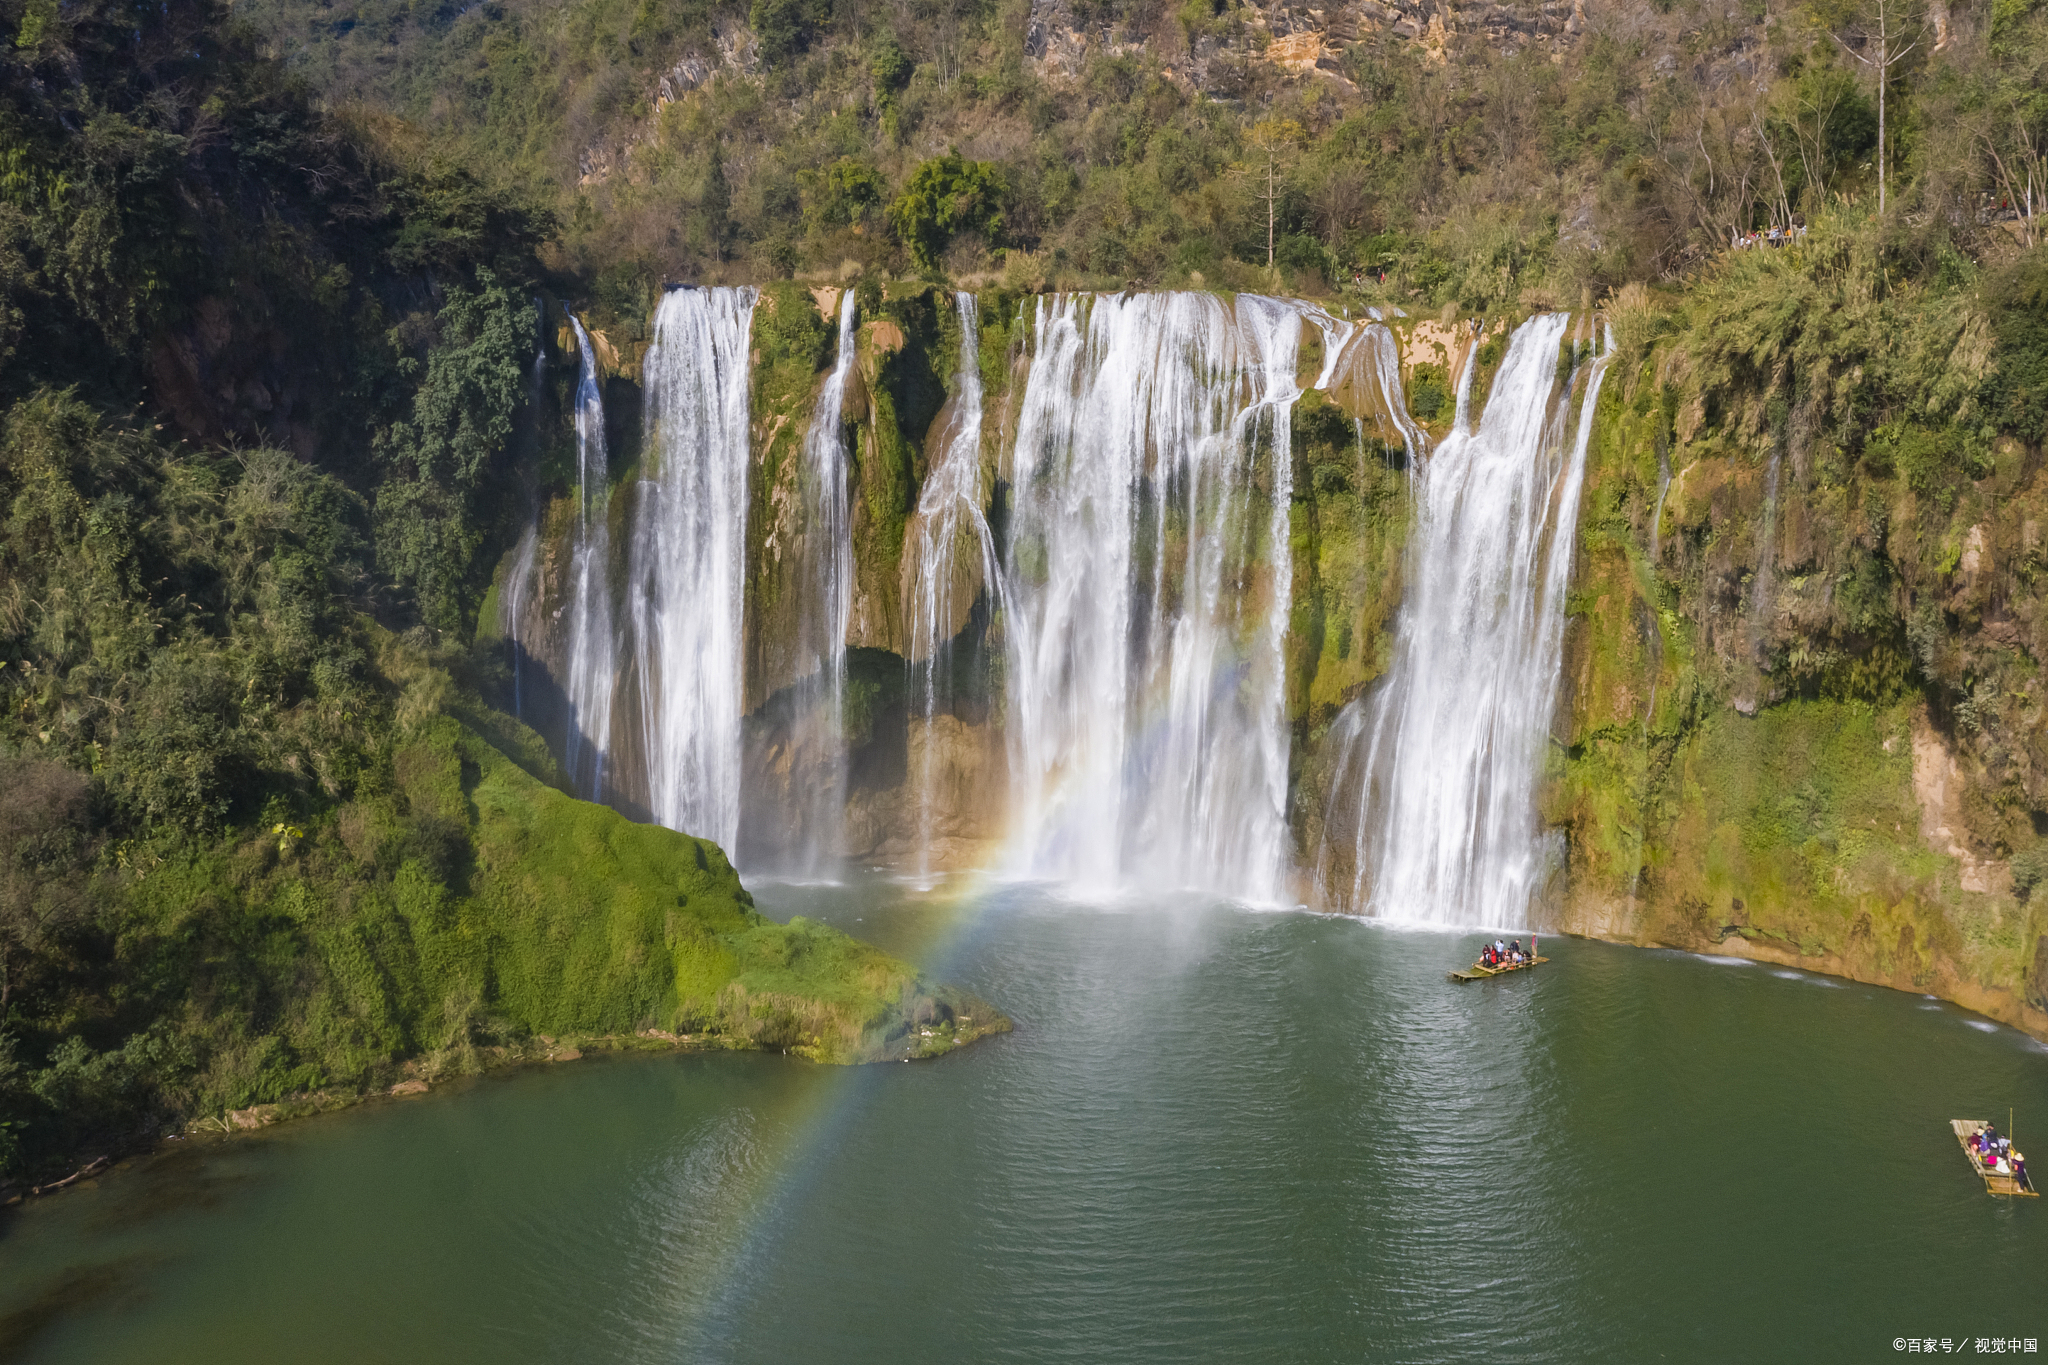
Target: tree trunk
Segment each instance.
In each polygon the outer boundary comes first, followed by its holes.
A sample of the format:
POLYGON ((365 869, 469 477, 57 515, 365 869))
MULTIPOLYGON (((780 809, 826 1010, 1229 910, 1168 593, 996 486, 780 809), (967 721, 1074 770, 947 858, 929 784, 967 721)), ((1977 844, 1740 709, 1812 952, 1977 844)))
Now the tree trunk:
POLYGON ((1886 138, 1886 114, 1888 75, 1888 45, 1881 16, 1880 22, 1879 63, 1880 87, 1878 164, 1880 183, 1880 219, 1885 216, 1887 199, 1887 168, 1888 150, 1886 138))
POLYGON ((1274 235, 1275 213, 1274 178, 1274 160, 1269 156, 1269 179, 1267 199, 1268 203, 1268 270, 1274 266, 1274 235))

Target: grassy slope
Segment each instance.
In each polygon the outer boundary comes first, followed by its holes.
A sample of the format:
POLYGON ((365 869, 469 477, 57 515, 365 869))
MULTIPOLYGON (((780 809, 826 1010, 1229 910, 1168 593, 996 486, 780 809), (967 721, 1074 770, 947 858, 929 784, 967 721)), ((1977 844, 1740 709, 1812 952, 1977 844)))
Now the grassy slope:
MULTIPOLYGON (((760 917, 723 853, 711 843, 656 826, 634 824, 605 807, 572 799, 542 784, 454 719, 436 718, 396 757, 400 784, 410 807, 466 828, 475 857, 463 886, 450 891, 402 868, 392 884, 395 927, 382 965, 386 1010, 409 1021, 415 1037, 455 1012, 446 1002, 472 1000, 520 1033, 613 1033, 652 1027, 720 1035, 758 1047, 782 1047, 824 1061, 859 1062, 907 1055, 912 1022, 953 1018, 963 1004, 988 1027, 997 1017, 955 992, 925 985, 909 967, 835 931, 802 921, 783 927, 760 917)), ((353 960, 345 952, 322 954, 343 980, 353 960)))

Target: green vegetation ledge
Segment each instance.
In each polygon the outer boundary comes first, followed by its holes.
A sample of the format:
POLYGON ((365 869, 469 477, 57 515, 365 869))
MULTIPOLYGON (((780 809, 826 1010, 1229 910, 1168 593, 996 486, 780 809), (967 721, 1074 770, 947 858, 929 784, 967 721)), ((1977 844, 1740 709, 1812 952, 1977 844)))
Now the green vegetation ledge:
MULTIPOLYGON (((540 740, 508 716, 459 704, 411 721, 392 748, 388 778, 311 823, 142 858, 127 883, 122 976, 177 985, 186 1002, 112 1052, 66 1043, 32 1079, 43 1110, 16 1152, 24 1192, 102 1154, 138 1148, 167 1132, 235 1131, 511 1064, 571 1060, 586 1050, 768 1050, 841 1065, 935 1057, 1012 1026, 996 1009, 828 926, 801 918, 779 925, 760 914, 719 846, 576 799, 549 786, 479 733, 488 731, 546 772, 540 740)), ((386 650, 386 671, 402 675, 401 650, 386 650)))
MULTIPOLYGON (((635 824, 607 807, 571 798, 539 782, 460 722, 437 716, 395 757, 394 768, 410 808, 466 825, 475 867, 452 869, 465 894, 399 869, 392 906, 411 945, 400 974, 417 980, 416 1006, 450 1021, 467 1014, 493 1019, 515 1036, 690 1036, 713 1046, 779 1050, 829 1064, 892 1061, 927 1056, 1011 1025, 991 1007, 965 993, 927 983, 909 966, 828 926, 798 918, 783 926, 759 914, 725 855, 715 844, 654 825, 635 824), (941 1028, 950 1046, 931 1046, 941 1028)), ((355 963, 347 951, 326 956, 339 977, 355 963)), ((346 811, 337 836, 348 839, 346 811)))

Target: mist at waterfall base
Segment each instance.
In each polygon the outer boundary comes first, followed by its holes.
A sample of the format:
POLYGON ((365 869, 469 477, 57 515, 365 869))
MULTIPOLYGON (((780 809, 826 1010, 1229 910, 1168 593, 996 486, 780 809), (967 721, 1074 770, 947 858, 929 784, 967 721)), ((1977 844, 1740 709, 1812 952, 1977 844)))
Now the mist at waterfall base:
POLYGON ((2048 1125, 2048 1052, 1955 1007, 1900 992, 1670 953, 1561 941, 1556 971, 1478 988, 1445 983, 1442 967, 1476 945, 1342 917, 1260 913, 1197 901, 1082 904, 1016 885, 977 898, 915 897, 881 878, 837 887, 760 886, 765 911, 821 918, 1004 1005, 1019 1029, 934 1063, 839 1070, 772 1055, 606 1057, 500 1075, 216 1143, 193 1142, 65 1195, 0 1213, 0 1352, 21 1365, 407 1361, 629 1365, 682 1362, 1312 1362, 1865 1360, 1891 1357, 1895 1336, 2048 1336, 2048 1221, 2030 1201, 1991 1200, 1961 1164, 1946 1118, 2018 1114, 2019 1139, 2048 1125))

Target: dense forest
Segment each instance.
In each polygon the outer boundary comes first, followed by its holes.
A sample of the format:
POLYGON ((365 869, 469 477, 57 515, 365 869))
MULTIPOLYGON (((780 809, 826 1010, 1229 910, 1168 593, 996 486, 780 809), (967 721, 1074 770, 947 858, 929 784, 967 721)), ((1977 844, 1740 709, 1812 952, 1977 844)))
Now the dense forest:
MULTIPOLYGON (((968 288, 1242 288, 1481 315, 1600 302, 1614 326, 1632 403, 1663 452, 1702 428, 1800 445, 1801 478, 1823 489, 1893 479, 1946 516, 1989 480, 2030 481, 2048 434, 2048 259, 2037 214, 2048 185, 2048 4, 1615 0, 1535 42, 1435 23, 1436 41, 1382 25, 1290 65, 1275 11, 1227 1, 1018 0, 490 0, 470 6, 305 0, 0 0, 0 1174, 36 1177, 140 1132, 328 1086, 363 1085, 424 1054, 458 1067, 479 1046, 546 1027, 638 1028, 679 988, 593 966, 581 985, 500 989, 552 930, 520 923, 508 883, 573 855, 520 843, 559 778, 533 734, 494 711, 504 660, 474 636, 493 570, 561 469, 562 367, 535 378, 536 293, 567 300, 620 339, 637 340, 665 281, 944 279, 968 288), (1767 227, 1804 229, 1801 251, 1729 250, 1731 239, 1767 227)), ((2035 666, 2024 644, 1983 635, 1983 604, 1945 604, 1859 521, 1816 617, 1776 644, 1775 677, 1803 696, 1892 698, 1918 688, 2005 767, 1984 839, 2023 860, 2048 782, 2020 696, 2035 666)), ((653 883, 703 875, 717 935, 759 928, 721 855, 604 834, 653 883)), ((1711 520, 1692 532, 1687 593, 1741 598, 1744 583, 1714 584, 1711 520)))

